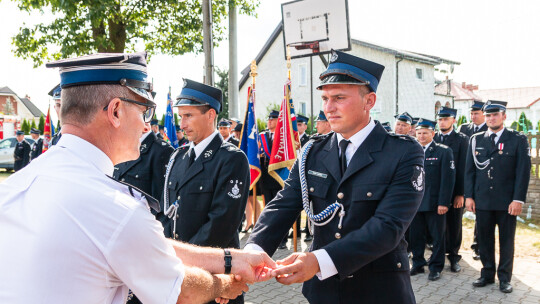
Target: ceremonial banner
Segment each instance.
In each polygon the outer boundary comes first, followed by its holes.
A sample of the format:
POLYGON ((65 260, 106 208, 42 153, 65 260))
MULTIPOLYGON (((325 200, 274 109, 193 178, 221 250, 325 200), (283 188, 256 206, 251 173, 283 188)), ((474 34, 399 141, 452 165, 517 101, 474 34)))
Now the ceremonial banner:
POLYGON ((288 100, 289 102, 289 106, 292 125, 295 143, 297 150, 299 150, 300 146, 300 141, 298 132, 297 123, 294 107, 293 101, 291 95, 291 81, 289 77, 288 79, 284 89, 284 98, 288 100))
POLYGON ((168 141, 175 149, 178 148, 178 140, 176 134, 176 129, 174 123, 174 118, 171 103, 172 105, 171 95, 170 91, 167 96, 167 107, 164 124, 165 132, 164 140, 168 141))
POLYGON ((261 176, 261 172, 259 154, 259 137, 254 108, 255 96, 255 90, 250 86, 248 89, 248 100, 246 113, 244 118, 242 131, 240 137, 240 148, 247 156, 250 166, 250 191, 261 176))
POLYGON ((44 153, 48 150, 51 145, 51 140, 54 135, 54 128, 51 120, 50 113, 50 107, 49 107, 45 121, 44 130, 42 153, 44 153))
MULTIPOLYGON (((270 175, 279 182, 282 187, 284 186, 284 181, 289 177, 290 170, 296 159, 296 151, 299 146, 299 142, 295 137, 293 126, 292 114, 295 110, 291 107, 292 101, 290 97, 290 79, 285 86, 285 96, 283 99, 281 106, 275 133, 270 158, 268 170, 270 175)), ((296 131, 296 138, 298 138, 298 135, 296 131)))

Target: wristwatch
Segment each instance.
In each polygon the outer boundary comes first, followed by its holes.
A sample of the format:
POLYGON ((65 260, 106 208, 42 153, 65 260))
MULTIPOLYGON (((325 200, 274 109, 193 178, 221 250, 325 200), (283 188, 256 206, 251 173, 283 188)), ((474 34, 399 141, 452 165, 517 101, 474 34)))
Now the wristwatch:
POLYGON ((230 252, 228 249, 224 249, 225 270, 224 274, 229 274, 231 273, 232 265, 232 257, 230 252))

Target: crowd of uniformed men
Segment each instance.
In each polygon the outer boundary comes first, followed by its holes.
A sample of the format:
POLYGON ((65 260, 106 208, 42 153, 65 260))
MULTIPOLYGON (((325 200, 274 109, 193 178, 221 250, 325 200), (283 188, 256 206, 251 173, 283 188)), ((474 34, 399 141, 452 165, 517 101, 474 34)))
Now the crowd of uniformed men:
MULTIPOLYGON (((333 52, 328 68, 320 75, 323 108, 316 120, 317 134, 311 137, 306 133, 309 118, 297 114, 298 129, 302 148, 309 152, 293 166, 290 176, 283 187, 267 172, 279 113, 271 110, 267 118, 267 129, 260 133, 260 162, 262 175, 256 189, 250 189, 250 168, 246 155, 238 148, 242 124, 236 119, 216 121, 222 107, 222 94, 219 89, 187 79, 174 104, 181 119, 177 131, 180 147, 174 150, 163 138, 163 127, 146 118, 137 159, 114 164, 113 179, 133 186, 159 200, 159 206, 150 210, 162 224, 165 237, 199 246, 225 248, 225 271, 230 268, 228 248, 240 248, 239 231, 251 232, 245 250, 266 251, 271 256, 277 248, 284 248, 293 222, 300 230, 300 212, 306 211, 305 241, 313 241, 308 253, 295 253, 278 263, 278 268, 271 273, 283 284, 304 282, 303 292, 310 303, 415 303, 410 277, 424 272, 425 265, 429 268, 429 280, 438 280, 448 257, 451 272, 461 271, 459 251, 462 243, 462 220, 464 208, 476 213, 474 253, 483 263, 480 278, 472 283, 478 287, 493 283, 496 273, 503 293, 512 292, 511 281, 516 220, 525 200, 530 172, 527 137, 504 126, 506 103, 498 101, 476 102, 470 106, 471 123, 462 125, 456 130, 456 109, 441 107, 434 121, 424 118, 414 118, 407 112, 396 116, 394 130, 370 118, 369 111, 375 105, 377 87, 385 66, 341 52, 333 52), (264 197, 265 207, 255 223, 253 190, 264 197), (498 267, 495 262, 495 226, 499 226, 500 258, 498 267), (426 262, 423 250, 427 247, 433 252, 426 262)), ((15 149, 16 162, 37 158, 42 144, 41 138, 31 148, 25 146, 23 135, 17 135, 22 144, 15 149)), ((70 72, 67 67, 105 65, 113 61, 85 60, 57 65, 70 72)), ((138 284, 128 298, 133 303, 151 298, 138 284)), ((119 99, 152 109, 149 96, 145 102, 124 98, 119 99)), ((121 79, 119 85, 149 89, 137 82, 121 79)), ((58 87, 54 96, 59 111, 61 101, 58 87)), ((62 89, 73 87, 64 76, 62 89)), ((241 295, 231 303, 244 303, 241 295)), ((32 130, 34 140, 39 136, 38 130, 32 130)), ((81 80, 81 87, 89 83, 81 80)))

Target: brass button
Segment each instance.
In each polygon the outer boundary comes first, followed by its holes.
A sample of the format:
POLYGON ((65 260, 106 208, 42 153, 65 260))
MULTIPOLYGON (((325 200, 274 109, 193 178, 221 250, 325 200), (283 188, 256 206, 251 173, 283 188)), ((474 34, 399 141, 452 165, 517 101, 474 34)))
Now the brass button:
POLYGON ((342 192, 340 192, 337 194, 337 198, 339 199, 343 199, 344 195, 342 192))
POLYGON ((370 192, 369 191, 366 195, 368 196, 366 197, 372 197, 372 193, 370 192))
POLYGON ((397 268, 401 268, 402 265, 399 261, 397 264, 397 268))
POLYGON ((336 233, 335 236, 336 239, 340 239, 341 238, 341 234, 340 233, 336 233))
POLYGON ((314 188, 312 186, 309 190, 310 192, 314 192, 314 188))

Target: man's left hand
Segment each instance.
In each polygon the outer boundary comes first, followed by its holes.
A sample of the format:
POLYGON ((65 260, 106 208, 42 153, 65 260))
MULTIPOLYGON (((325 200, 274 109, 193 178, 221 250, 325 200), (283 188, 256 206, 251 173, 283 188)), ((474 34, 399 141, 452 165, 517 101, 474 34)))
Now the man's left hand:
POLYGON ((277 281, 282 284, 287 285, 304 282, 312 278, 320 269, 318 261, 315 255, 311 252, 305 253, 301 253, 297 252, 292 254, 283 260, 278 260, 277 263, 280 267, 272 271, 272 276, 275 276, 277 281))
POLYGON ((464 204, 464 196, 460 195, 459 195, 454 198, 453 207, 456 208, 462 208, 464 204))
POLYGON ((508 213, 511 215, 516 216, 521 214, 522 210, 522 206, 523 204, 519 202, 515 201, 513 201, 509 206, 508 213))

